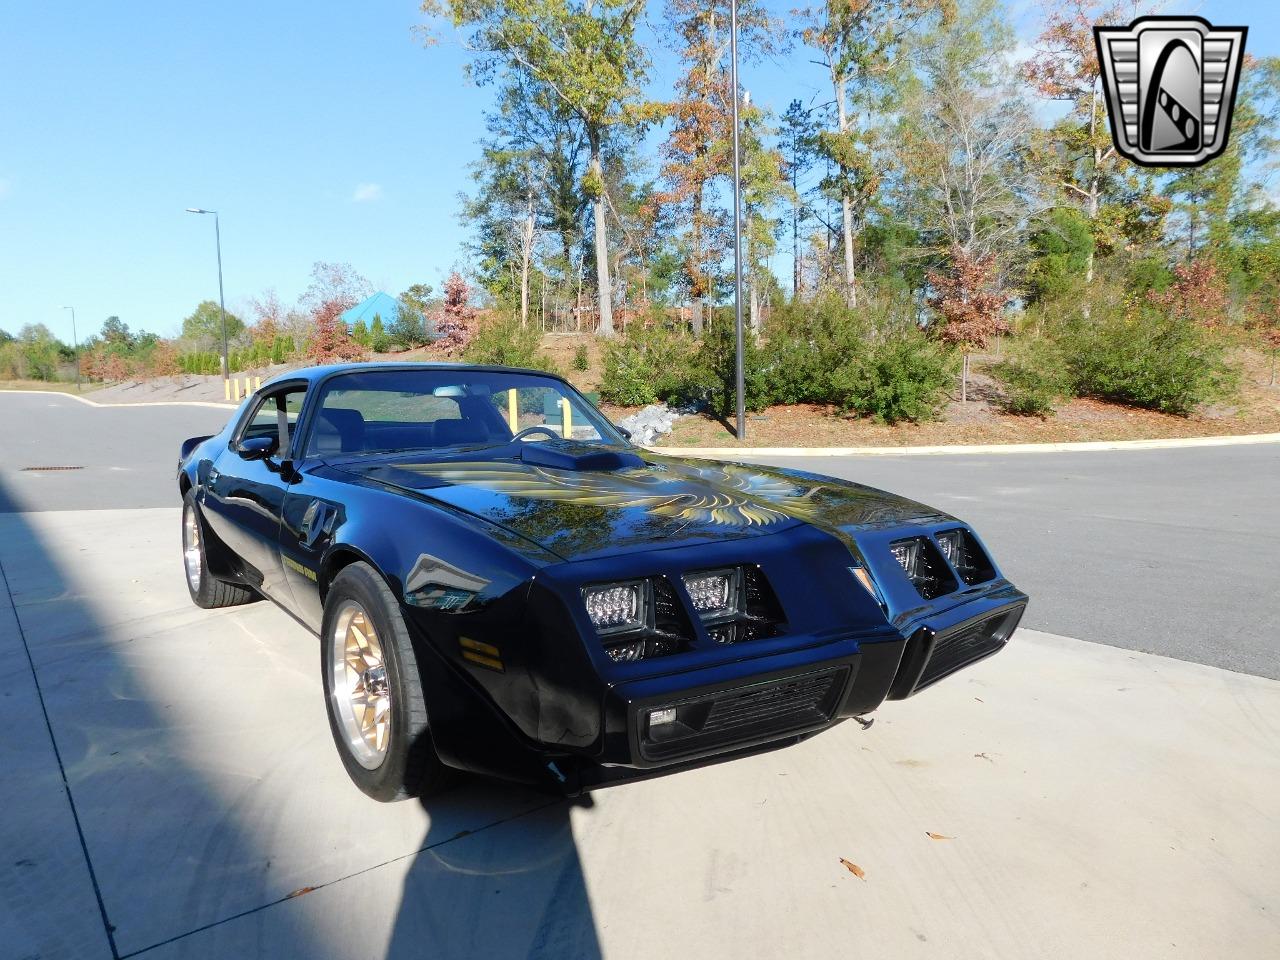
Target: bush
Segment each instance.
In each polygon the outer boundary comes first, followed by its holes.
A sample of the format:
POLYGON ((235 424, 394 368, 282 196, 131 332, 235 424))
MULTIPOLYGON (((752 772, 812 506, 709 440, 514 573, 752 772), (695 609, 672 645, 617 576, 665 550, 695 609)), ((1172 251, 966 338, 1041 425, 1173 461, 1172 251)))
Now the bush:
POLYGON ((832 401, 844 411, 873 417, 887 423, 933 419, 946 401, 947 391, 955 376, 955 355, 951 349, 931 339, 915 326, 902 326, 880 335, 866 344, 862 353, 851 358, 834 371, 830 378, 832 401))
POLYGON ((1221 339, 1185 317, 1146 304, 1126 314, 1116 314, 1073 325, 1062 334, 1062 342, 1075 393, 1178 415, 1187 415, 1199 405, 1229 396, 1235 388, 1235 375, 1225 360, 1225 348, 1221 339))
POLYGON ((838 293, 822 295, 811 303, 794 303, 776 310, 767 331, 768 339, 763 349, 764 386, 771 404, 831 403, 831 376, 836 370, 863 351, 874 330, 868 313, 851 311, 838 293))
POLYGON ((576 348, 573 357, 572 365, 574 370, 581 372, 588 371, 590 362, 588 350, 585 343, 579 343, 576 348))
MULTIPOLYGON (((713 409, 724 418, 736 414, 736 332, 731 316, 713 316, 697 352, 692 373, 692 383, 709 401, 713 409)), ((750 330, 744 332, 744 405, 747 410, 761 410, 769 405, 770 400, 763 352, 750 330)))
POLYGON ((555 372, 554 364, 540 352, 541 336, 540 330, 532 325, 522 326, 517 315, 501 310, 496 312, 472 334, 462 354, 465 360, 475 363, 529 368, 555 372))
POLYGON ((1009 357, 995 367, 995 372, 1004 385, 1004 395, 1000 405, 1008 412, 1019 415, 1044 417, 1050 415, 1058 402, 1071 395, 1072 386, 1066 360, 1060 347, 1052 341, 1044 338, 1029 338, 1015 346, 1009 357))
POLYGON ((604 352, 604 371, 599 393, 605 401, 624 406, 638 406, 663 401, 678 402, 687 398, 693 390, 693 373, 691 360, 697 346, 690 336, 671 328, 659 314, 646 325, 635 322, 629 326, 625 337, 607 343, 604 352))

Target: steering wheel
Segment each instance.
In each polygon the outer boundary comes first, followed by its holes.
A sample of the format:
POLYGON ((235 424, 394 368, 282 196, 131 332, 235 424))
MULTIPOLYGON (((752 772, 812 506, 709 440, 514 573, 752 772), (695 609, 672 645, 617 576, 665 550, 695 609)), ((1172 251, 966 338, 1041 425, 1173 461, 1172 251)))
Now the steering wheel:
POLYGON ((532 434, 537 433, 544 433, 551 439, 562 439, 559 433, 544 425, 534 425, 521 430, 512 437, 512 442, 519 441, 532 434))

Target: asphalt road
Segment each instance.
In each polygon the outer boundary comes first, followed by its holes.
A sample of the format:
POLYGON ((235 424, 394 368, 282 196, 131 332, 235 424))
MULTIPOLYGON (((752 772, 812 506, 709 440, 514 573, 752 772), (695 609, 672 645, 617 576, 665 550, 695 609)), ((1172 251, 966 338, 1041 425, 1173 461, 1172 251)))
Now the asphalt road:
MULTIPOLYGON (((1135 451, 854 458, 790 457, 775 459, 778 464, 845 477, 898 492, 948 511, 975 525, 1007 574, 1033 598, 1024 625, 1044 631, 1280 679, 1280 501, 1275 496, 1280 475, 1280 445, 1262 445, 1135 451)), ((174 465, 183 438, 218 431, 230 414, 228 410, 191 406, 96 408, 60 395, 0 394, 0 512, 177 506, 174 465), (75 471, 28 471, 30 466, 79 466, 75 471)))

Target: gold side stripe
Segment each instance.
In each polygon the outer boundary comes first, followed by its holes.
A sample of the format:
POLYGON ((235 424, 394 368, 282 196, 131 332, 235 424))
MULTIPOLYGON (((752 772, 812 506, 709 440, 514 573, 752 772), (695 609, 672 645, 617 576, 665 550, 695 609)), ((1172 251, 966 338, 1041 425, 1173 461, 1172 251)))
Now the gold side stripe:
POLYGON ((493 645, 465 637, 460 637, 459 642, 462 647, 493 657, 498 658, 502 656, 499 648, 493 645))
POLYGON ((466 660, 494 670, 498 672, 505 672, 503 662, 500 660, 478 654, 468 650, 463 650, 462 655, 466 660))

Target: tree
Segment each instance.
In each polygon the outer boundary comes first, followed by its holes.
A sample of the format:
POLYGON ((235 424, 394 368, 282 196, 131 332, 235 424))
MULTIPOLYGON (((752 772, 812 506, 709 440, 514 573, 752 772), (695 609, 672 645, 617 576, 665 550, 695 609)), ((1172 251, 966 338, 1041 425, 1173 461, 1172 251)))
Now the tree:
POLYGON ((23 326, 17 334, 16 343, 22 369, 22 376, 31 379, 48 381, 56 379, 61 356, 67 349, 44 324, 29 324, 23 326))
POLYGON ((424 0, 422 10, 431 15, 446 15, 456 27, 472 28, 469 46, 477 58, 470 71, 483 84, 498 74, 517 74, 542 87, 580 120, 588 143, 589 163, 580 188, 593 207, 597 294, 599 302, 599 334, 613 335, 610 269, 606 218, 608 203, 603 173, 603 158, 614 128, 631 126, 644 119, 636 109, 640 86, 647 72, 648 58, 636 38, 637 23, 645 8, 644 0, 479 0, 424 0))
POLYGON ((300 301, 308 310, 314 330, 307 355, 318 364, 356 358, 363 354, 363 346, 351 339, 341 318, 342 314, 366 298, 373 291, 369 282, 348 264, 317 262, 313 266, 311 283, 300 301))
POLYGON ((992 337, 1007 332, 1009 326, 1002 313, 1010 298, 1000 287, 993 253, 976 257, 957 247, 951 254, 951 269, 948 273, 930 272, 929 280, 935 292, 929 303, 940 315, 935 334, 941 341, 959 346, 963 352, 961 401, 966 402, 969 351, 984 348, 992 337))
MULTIPOLYGON (((731 242, 731 212, 712 206, 707 192, 716 180, 727 181, 731 170, 731 131, 733 96, 726 61, 729 44, 729 4, 719 0, 666 0, 667 29, 674 39, 684 69, 676 81, 676 98, 662 109, 673 125, 661 148, 661 178, 667 188, 654 197, 656 203, 669 208, 668 214, 684 226, 684 283, 693 307, 694 334, 702 335, 704 309, 713 300, 716 273, 731 242)), ((776 48, 779 29, 760 0, 747 0, 739 5, 739 55, 748 62, 776 48)))
POLYGON ((104 322, 100 334, 101 338, 109 345, 127 349, 133 346, 134 338, 130 332, 128 325, 122 322, 118 316, 110 316, 104 322))
POLYGON ((409 286, 398 298, 399 306, 396 317, 385 334, 388 340, 409 349, 420 346, 427 342, 426 321, 433 289, 430 285, 420 283, 409 286))
MULTIPOLYGON (((182 337, 193 342, 201 349, 208 349, 216 346, 220 351, 223 340, 222 316, 218 302, 207 300, 197 305, 193 313, 184 319, 182 327, 182 337)), ((228 310, 226 315, 226 334, 229 341, 244 331, 245 325, 243 320, 228 310)))
POLYGON ((1100 68, 1093 31, 1094 25, 1126 22, 1136 16, 1136 4, 1113 3, 1105 7, 1093 0, 1044 0, 1045 27, 1036 40, 1036 52, 1023 67, 1025 77, 1042 96, 1069 104, 1068 114, 1039 136, 1040 146, 1036 160, 1067 203, 1083 211, 1094 235, 1083 264, 1084 282, 1092 285, 1095 271, 1095 252, 1109 252, 1122 238, 1144 230, 1144 221, 1155 217, 1158 227, 1169 207, 1154 194, 1153 178, 1119 156, 1112 141, 1105 98, 1101 94, 1100 68))
POLYGON ((833 163, 834 173, 826 185, 839 196, 842 213, 845 297, 850 306, 857 306, 855 241, 863 210, 880 188, 880 175, 871 152, 871 123, 878 109, 877 94, 904 63, 908 38, 935 10, 946 24, 952 14, 953 0, 938 4, 925 0, 830 0, 803 12, 802 40, 820 54, 820 64, 826 68, 833 90, 834 128, 819 135, 818 148, 833 163))
POLYGON ((469 305, 471 290, 463 277, 455 271, 446 280, 444 286, 444 299, 436 319, 436 330, 439 335, 436 346, 443 350, 458 351, 465 349, 474 332, 472 328, 475 312, 469 305))
POLYGON ((807 204, 805 182, 816 161, 816 140, 812 127, 812 111, 805 108, 799 100, 792 100, 781 119, 780 144, 783 160, 783 171, 790 186, 790 213, 793 263, 792 298, 799 297, 803 283, 803 274, 801 238, 812 215, 807 204))

